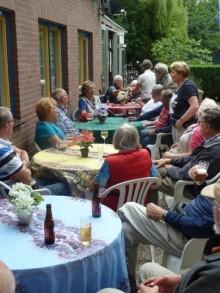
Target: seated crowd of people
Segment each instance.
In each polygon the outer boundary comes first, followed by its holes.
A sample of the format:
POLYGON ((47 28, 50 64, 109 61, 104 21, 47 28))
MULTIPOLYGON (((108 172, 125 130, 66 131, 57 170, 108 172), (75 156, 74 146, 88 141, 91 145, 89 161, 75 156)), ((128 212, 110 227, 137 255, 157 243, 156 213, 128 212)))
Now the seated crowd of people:
MULTIPOLYGON (((206 180, 214 178, 220 171, 220 108, 213 100, 205 98, 199 106, 197 85, 189 78, 190 68, 184 61, 171 63, 169 75, 167 64, 157 63, 152 71, 153 66, 150 60, 143 60, 142 67, 144 72, 131 85, 122 99, 118 97, 123 89, 123 78, 119 75, 114 76, 113 83, 103 97, 95 96, 95 84, 91 81, 87 81, 82 84, 79 100, 79 107, 76 115, 78 120, 83 122, 94 118, 96 109, 103 103, 123 103, 134 100, 141 105, 141 112, 137 120, 143 121, 141 129, 136 129, 134 125, 125 124, 116 130, 113 137, 113 146, 119 152, 105 156, 103 164, 88 188, 93 191, 94 184, 99 183, 100 192, 118 183, 133 179, 148 177, 161 177, 161 185, 152 191, 155 201, 146 203, 146 207, 134 202, 127 202, 119 209, 118 213, 123 225, 128 272, 132 292, 136 292, 138 284, 140 293, 179 292, 203 292, 207 286, 215 292, 219 281, 220 258, 219 254, 211 260, 206 260, 201 264, 194 268, 182 278, 156 264, 145 264, 139 271, 136 283, 136 271, 137 251, 139 243, 155 245, 172 254, 180 257, 187 241, 192 238, 211 238, 215 235, 213 225, 220 227, 220 180, 215 183, 207 192, 205 180, 200 185, 194 184, 184 191, 190 201, 182 206, 173 205, 172 209, 165 209, 157 204, 158 191, 166 195, 174 196, 175 183, 180 180, 194 181, 197 174, 197 167, 202 161, 207 163, 206 180), (151 144, 155 144, 158 133, 172 133, 172 141, 164 139, 164 143, 172 147, 164 153, 162 158, 155 160, 151 157, 151 153, 147 146, 151 144), (217 205, 215 218, 213 211, 217 205)), ((7 108, 0 107, 0 157, 1 163, 0 180, 11 186, 14 182, 22 182, 31 186, 34 178, 38 187, 47 187, 55 195, 71 195, 66 183, 57 179, 51 180, 31 176, 29 157, 26 151, 19 149, 10 142, 13 134, 13 115, 7 108)), ((68 147, 74 145, 74 138, 81 133, 75 126, 68 113, 69 96, 64 89, 58 88, 48 97, 41 98, 36 106, 36 112, 38 119, 35 132, 35 142, 41 150, 53 147, 64 141, 68 147)), ((116 211, 120 194, 114 190, 107 197, 103 198, 101 202, 116 211)))

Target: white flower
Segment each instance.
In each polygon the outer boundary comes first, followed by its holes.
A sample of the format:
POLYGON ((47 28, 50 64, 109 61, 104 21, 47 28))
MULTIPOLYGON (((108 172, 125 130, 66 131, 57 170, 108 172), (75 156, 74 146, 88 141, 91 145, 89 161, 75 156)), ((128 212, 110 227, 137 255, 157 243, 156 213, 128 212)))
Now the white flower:
POLYGON ((32 189, 31 187, 22 183, 17 183, 13 185, 9 193, 9 194, 12 198, 12 200, 11 201, 14 206, 15 210, 24 209, 32 210, 33 207, 35 203, 35 201, 31 194, 33 190, 32 189))

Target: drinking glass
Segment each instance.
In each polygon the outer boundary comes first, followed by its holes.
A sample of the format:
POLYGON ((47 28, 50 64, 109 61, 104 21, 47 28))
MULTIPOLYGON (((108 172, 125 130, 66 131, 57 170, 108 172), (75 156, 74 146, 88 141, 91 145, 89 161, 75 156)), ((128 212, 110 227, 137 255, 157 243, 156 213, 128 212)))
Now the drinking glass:
POLYGON ((91 217, 87 216, 89 217, 84 217, 80 218, 80 240, 83 245, 88 246, 91 244, 91 217))
POLYGON ((132 109, 129 109, 128 112, 128 116, 131 117, 135 117, 136 113, 136 110, 132 109))
POLYGON ((100 135, 104 141, 104 145, 105 145, 105 141, 108 136, 108 131, 104 130, 102 131, 101 131, 100 135))
POLYGON ((197 165, 197 171, 196 169, 195 179, 194 179, 196 184, 199 185, 200 185, 205 181, 207 174, 207 172, 209 164, 207 161, 199 161, 197 165))
POLYGON ((61 141, 56 144, 56 148, 60 151, 63 152, 61 151, 65 151, 65 150, 68 146, 68 142, 65 140, 63 140, 61 141))

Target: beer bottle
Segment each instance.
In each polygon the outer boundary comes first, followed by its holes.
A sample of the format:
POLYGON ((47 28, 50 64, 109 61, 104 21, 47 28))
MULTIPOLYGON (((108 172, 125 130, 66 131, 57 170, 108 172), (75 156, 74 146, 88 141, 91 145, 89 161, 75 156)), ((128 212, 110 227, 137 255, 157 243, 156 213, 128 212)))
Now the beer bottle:
POLYGON ((92 201, 92 217, 96 217, 95 218, 101 217, 101 207, 99 193, 99 186, 96 182, 94 185, 94 189, 92 201))
POLYGON ((54 222, 52 214, 51 204, 47 204, 46 207, 46 214, 44 224, 44 232, 45 244, 54 244, 55 240, 54 226, 54 222))

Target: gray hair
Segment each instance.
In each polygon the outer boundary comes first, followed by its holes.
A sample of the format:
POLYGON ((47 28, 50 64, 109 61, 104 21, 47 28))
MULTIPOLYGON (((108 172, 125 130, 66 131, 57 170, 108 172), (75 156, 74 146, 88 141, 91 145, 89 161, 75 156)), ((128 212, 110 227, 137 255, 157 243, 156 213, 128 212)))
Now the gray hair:
POLYGON ((118 80, 123 81, 123 77, 120 75, 115 75, 113 79, 113 83, 114 82, 118 80))
POLYGON ((157 85, 153 86, 152 91, 152 96, 161 96, 162 91, 164 90, 164 86, 160 84, 155 84, 157 85))
POLYGON ((204 122, 208 123, 211 129, 217 132, 220 132, 220 108, 218 106, 215 108, 209 109, 205 109, 203 112, 203 118, 204 122))
POLYGON ((114 145, 115 149, 122 150, 135 149, 139 149, 141 148, 139 135, 137 130, 134 126, 127 124, 125 124, 119 128, 114 134, 113 139, 113 147, 114 145))
POLYGON ((217 103, 213 100, 209 98, 204 98, 206 99, 203 99, 199 107, 198 112, 199 113, 205 112, 203 111, 206 109, 212 109, 217 107, 217 103))
POLYGON ((4 128, 7 121, 9 120, 12 115, 9 109, 5 107, 0 107, 0 129, 4 128))
POLYGON ((59 102, 60 99, 63 93, 64 92, 66 91, 62 88, 56 88, 52 93, 51 95, 55 100, 59 102))
POLYGON ((162 63, 157 63, 154 68, 155 70, 155 72, 157 72, 161 74, 167 74, 168 72, 168 66, 166 64, 162 63))
POLYGON ((145 71, 147 69, 151 69, 153 67, 152 62, 148 59, 144 59, 146 60, 143 60, 142 65, 142 67, 145 71))

